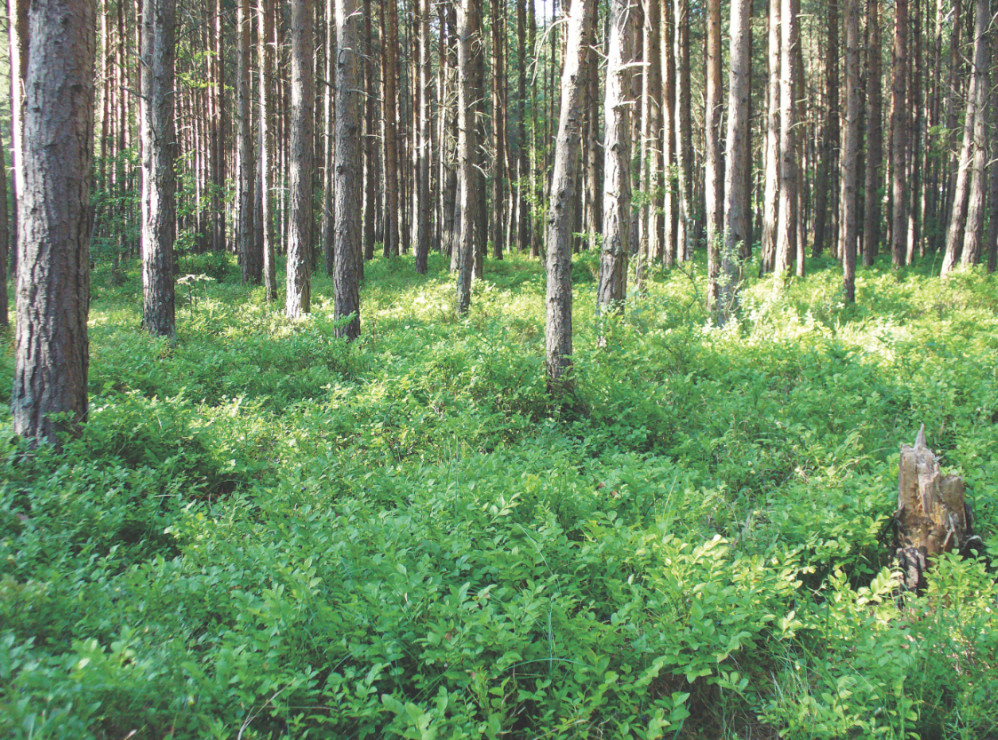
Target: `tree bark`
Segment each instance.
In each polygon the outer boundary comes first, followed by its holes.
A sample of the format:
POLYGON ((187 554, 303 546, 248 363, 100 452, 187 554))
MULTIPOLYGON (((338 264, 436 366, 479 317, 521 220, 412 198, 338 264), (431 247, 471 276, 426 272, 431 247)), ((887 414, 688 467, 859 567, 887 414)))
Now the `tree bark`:
POLYGON ((591 44, 596 12, 596 0, 574 0, 568 16, 568 32, 561 86, 561 101, 558 133, 556 141, 546 239, 546 374, 548 391, 553 394, 572 393, 573 385, 570 375, 572 348, 572 324, 571 241, 578 187, 576 162, 579 150, 583 88, 586 77, 587 46, 591 44))
POLYGON ((212 41, 214 53, 211 64, 213 69, 211 89, 212 105, 212 118, 210 126, 211 165, 210 174, 212 185, 211 197, 212 251, 221 252, 226 251, 225 214, 225 114, 223 13, 222 0, 215 0, 212 41))
POLYGON ((397 107, 397 57, 399 53, 396 0, 383 0, 381 21, 382 25, 382 56, 384 135, 384 179, 385 199, 383 253, 385 257, 400 255, 399 206, 397 107))
POLYGON ((732 0, 730 15, 730 55, 731 63, 728 105, 727 162, 724 189, 724 244, 720 267, 721 271, 716 309, 716 322, 723 326, 735 310, 740 269, 738 259, 751 232, 751 216, 748 184, 751 178, 750 119, 751 73, 751 0, 732 0))
POLYGON ((291 127, 289 182, 290 204, 286 291, 286 316, 292 320, 310 312, 311 278, 311 238, 313 181, 312 177, 313 153, 312 127, 314 98, 311 74, 312 35, 312 0, 291 0, 291 127))
POLYGON ((33 0, 27 19, 31 41, 24 93, 21 155, 22 177, 17 295, 16 360, 12 402, 13 432, 37 442, 59 443, 60 433, 74 432, 87 416, 89 273, 89 248, 92 223, 90 200, 92 173, 94 74, 96 14, 93 0, 33 0))
POLYGON ((820 256, 828 242, 829 230, 829 194, 833 194, 831 207, 835 208, 834 187, 834 183, 838 162, 837 154, 840 136, 839 125, 840 114, 839 103, 839 77, 838 70, 839 48, 839 0, 831 0, 827 3, 828 21, 828 44, 824 57, 826 70, 825 83, 825 116, 822 127, 821 142, 821 152, 815 189, 814 238, 812 249, 813 256, 820 256))
POLYGON ((693 219, 691 211, 692 195, 692 130, 691 113, 690 30, 690 13, 689 0, 674 0, 676 77, 675 90, 676 97, 675 116, 675 143, 678 217, 677 228, 677 244, 678 260, 685 261, 692 258, 693 219))
POLYGON ((857 246, 859 231, 859 160, 862 135, 860 127, 861 104, 860 97, 860 41, 858 0, 845 0, 846 46, 847 110, 844 171, 842 181, 842 229, 844 237, 841 253, 843 263, 845 299, 847 303, 855 303, 855 281, 857 246))
MULTIPOLYGON (((338 113, 337 100, 334 79, 338 74, 339 62, 334 62, 338 47, 337 43, 338 29, 334 19, 334 6, 337 0, 324 0, 325 51, 323 81, 323 181, 321 235, 323 250, 323 262, 327 276, 333 277, 335 260, 334 231, 335 227, 334 200, 335 121, 338 113)), ((355 87, 361 83, 359 78, 350 81, 355 87)), ((354 187, 361 188, 363 183, 357 182, 354 187)), ((359 140, 360 131, 354 132, 359 140)))
POLYGON ((262 232, 263 263, 262 268, 265 293, 267 301, 275 301, 277 296, 276 265, 272 210, 271 185, 271 143, 270 139, 271 89, 273 82, 273 58, 272 49, 276 42, 274 36, 271 5, 272 0, 257 0, 258 53, 259 157, 259 173, 262 232))
MULTIPOLYGON (((724 174, 725 162, 722 156, 720 129, 722 111, 721 8, 721 0, 707 0, 707 53, 705 115, 705 161, 706 175, 705 192, 706 230, 708 254, 708 305, 716 308, 720 293, 719 280, 724 218, 724 174)), ((735 1, 733 9, 739 4, 735 1)))
POLYGON ((492 145, 494 156, 493 173, 491 193, 490 236, 493 249, 493 257, 498 260, 503 259, 503 228, 505 213, 505 190, 507 153, 506 136, 505 53, 505 0, 492 0, 491 7, 492 99, 492 145))
POLYGON ((780 182, 780 45, 781 38, 780 19, 781 0, 769 0, 767 61, 768 69, 766 132, 764 162, 764 190, 761 270, 765 272, 774 269, 777 240, 780 182))
POLYGON ((143 322, 145 328, 155 335, 171 337, 175 335, 174 246, 176 231, 176 140, 174 114, 175 0, 145 0, 142 29, 143 100, 141 127, 143 174, 142 240, 144 309, 143 322))
POLYGON ((20 251, 18 247, 20 228, 21 195, 24 191, 24 154, 23 150, 24 108, 25 87, 28 63, 29 32, 28 13, 30 0, 8 0, 8 33, 10 65, 11 89, 10 101, 12 138, 12 166, 13 172, 12 185, 13 223, 11 273, 17 275, 20 251))
POLYGON ((418 94, 419 110, 418 119, 419 123, 417 161, 417 193, 415 261, 416 272, 424 275, 427 271, 427 263, 431 242, 430 216, 432 209, 430 201, 430 174, 431 144, 430 105, 429 93, 431 65, 430 42, 430 0, 419 0, 419 89, 418 94))
POLYGON ((879 14, 879 0, 868 0, 868 18, 867 91, 867 159, 865 167, 863 245, 863 262, 865 266, 872 266, 877 255, 881 236, 882 200, 881 196, 883 153, 883 135, 881 41, 879 14))
POLYGON ((659 187, 659 175, 661 168, 661 155, 660 144, 662 125, 661 105, 662 99, 660 44, 659 40, 661 0, 647 0, 644 4, 643 31, 644 66, 642 80, 641 147, 640 151, 641 173, 641 189, 645 197, 639 226, 640 238, 637 281, 639 288, 643 285, 644 271, 660 252, 658 207, 656 195, 659 187))
POLYGON ((629 99, 631 70, 629 66, 633 61, 633 40, 636 10, 632 0, 611 0, 610 10, 609 49, 604 109, 604 186, 601 259, 597 297, 597 308, 604 310, 618 310, 626 297, 628 256, 630 243, 631 173, 630 109, 633 102, 629 99))
POLYGON ((895 17, 894 58, 892 76, 891 163, 892 195, 891 241, 894 268, 902 267, 906 264, 908 213, 907 160, 908 142, 907 117, 908 0, 896 0, 895 17))
POLYGON ((475 254, 477 250, 475 220, 479 195, 476 170, 477 130, 476 113, 480 91, 475 84, 476 75, 473 69, 475 64, 473 47, 481 42, 481 13, 479 0, 460 0, 457 15, 457 57, 459 86, 458 105, 458 140, 459 196, 456 212, 460 222, 455 227, 459 229, 457 277, 457 309, 460 314, 467 313, 470 305, 472 272, 475 254))
POLYGON ((361 140, 362 112, 360 26, 359 0, 335 0, 336 70, 335 174, 334 249, 334 317, 337 322, 335 335, 354 340, 360 333, 359 267, 362 262, 362 200, 363 166, 361 140))
POLYGON ((662 67, 662 97, 660 109, 662 113, 662 130, 663 208, 662 250, 664 254, 664 265, 671 268, 678 260, 677 237, 677 200, 675 196, 675 167, 676 137, 675 83, 676 71, 674 40, 673 8, 671 0, 663 0, 662 5, 659 56, 662 67))
POLYGON ((238 165, 237 200, 238 249, 243 283, 259 283, 261 276, 261 261, 258 257, 254 226, 254 198, 255 172, 251 109, 250 69, 251 37, 251 23, 248 0, 239 0, 237 8, 237 121, 238 165))
POLYGON ((794 52, 799 40, 798 12, 799 0, 781 0, 780 77, 780 181, 776 254, 774 270, 781 278, 787 274, 797 249, 798 210, 797 205, 798 180, 797 161, 797 113, 794 96, 797 85, 797 71, 794 62, 794 52))
POLYGON ((971 87, 974 98, 973 156, 971 163, 971 183, 962 255, 962 265, 966 267, 980 263, 983 248, 984 234, 984 222, 986 213, 985 198, 988 163, 986 133, 987 128, 986 113, 989 87, 990 41, 988 37, 988 28, 991 18, 988 0, 977 0, 975 19, 975 51, 971 87))

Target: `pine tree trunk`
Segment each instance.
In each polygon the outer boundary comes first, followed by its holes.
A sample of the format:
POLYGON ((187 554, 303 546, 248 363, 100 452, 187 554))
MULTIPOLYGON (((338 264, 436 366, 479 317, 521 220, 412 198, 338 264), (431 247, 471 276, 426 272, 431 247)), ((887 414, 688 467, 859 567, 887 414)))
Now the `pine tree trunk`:
POLYGON ((13 223, 11 271, 12 275, 17 276, 20 257, 19 241, 20 227, 21 195, 24 191, 24 100, 28 60, 29 36, 28 13, 30 0, 8 0, 8 24, 11 88, 10 102, 12 138, 12 158, 11 165, 13 170, 12 187, 13 223))
POLYGON ((250 83, 251 23, 248 0, 239 0, 237 8, 237 120, 238 166, 237 201, 238 249, 243 284, 260 282, 261 271, 255 242, 254 217, 254 196, 255 170, 251 110, 251 92, 250 83))
POLYGON ((334 178, 333 189, 335 193, 333 220, 334 259, 334 318, 338 322, 334 331, 337 336, 353 339, 360 335, 360 267, 362 263, 362 202, 363 164, 361 139, 362 113, 360 26, 359 0, 335 0, 335 26, 330 28, 336 36, 335 88, 336 92, 335 111, 334 178))
POLYGON ((659 55, 662 67, 662 98, 661 102, 662 122, 663 204, 662 248, 665 267, 671 267, 678 261, 677 238, 677 200, 675 196, 675 154, 676 150, 675 99, 675 62, 673 8, 671 0, 663 0, 662 5, 659 55))
POLYGON ((530 176, 530 164, 526 123, 527 117, 527 106, 526 82, 528 62, 526 43, 526 6, 528 1, 533 5, 534 0, 516 0, 517 34, 518 66, 517 72, 518 142, 517 177, 518 181, 516 190, 517 204, 517 245, 521 251, 529 248, 530 236, 532 229, 529 199, 524 195, 530 176))
POLYGON ((724 172, 725 162, 722 156, 720 128, 722 110, 721 53, 721 0, 707 0, 707 58, 705 112, 705 158, 706 172, 705 195, 706 227, 708 255, 708 305, 716 307, 720 290, 719 285, 720 263, 722 250, 724 214, 724 172))
POLYGON ((641 172, 640 186, 645 198, 641 216, 637 282, 639 286, 643 285, 644 271, 660 252, 659 239, 659 221, 657 200, 654 196, 658 189, 661 158, 659 141, 662 124, 661 107, 662 95, 659 34, 661 29, 660 14, 662 0, 647 0, 644 4, 643 32, 644 66, 642 80, 641 148, 640 152, 641 172))
POLYGON ((459 197, 456 206, 456 226, 459 230, 457 257, 457 311, 462 314, 467 313, 470 305, 472 276, 475 254, 478 249, 476 242, 475 216, 479 194, 477 176, 475 169, 477 154, 477 102, 481 92, 475 84, 477 76, 472 69, 475 63, 473 47, 481 43, 481 13, 479 0, 459 0, 457 16, 457 57, 459 86, 458 105, 458 141, 459 197))
POLYGON ((797 198, 798 179, 797 164, 797 112, 793 93, 797 89, 796 68, 794 61, 794 49, 799 42, 798 11, 799 0, 781 0, 780 75, 780 181, 776 253, 774 271, 781 277, 788 273, 797 250, 797 229, 798 225, 797 198))
MULTIPOLYGON (((335 221, 334 210, 334 162, 335 158, 334 129, 337 112, 334 78, 338 73, 338 63, 334 62, 338 48, 336 40, 338 32, 334 19, 334 6, 337 0, 324 0, 325 49, 322 100, 323 104, 323 182, 321 236, 323 251, 323 260, 326 273, 331 278, 334 274, 335 257, 334 238, 335 221)), ((361 79, 351 79, 353 85, 360 85, 361 79)), ((359 190, 362 186, 360 181, 353 185, 359 190)), ((359 129, 355 136, 360 137, 359 129)))
POLYGON ((296 319, 310 312, 311 278, 311 239, 313 183, 312 174, 313 159, 312 112, 314 101, 311 56, 313 52, 312 13, 311 0, 292 0, 291 9, 291 121, 289 182, 290 202, 286 290, 286 316, 291 319, 296 319))
POLYGON ((883 153, 883 128, 881 64, 881 39, 879 17, 879 0, 868 0, 868 42, 866 86, 867 90, 867 159, 865 169, 864 198, 863 259, 864 266, 872 266, 877 255, 881 236, 881 197, 883 153))
MULTIPOLYGON (((13 433, 35 440, 59 445, 61 433, 74 432, 87 416, 88 335, 87 322, 90 295, 89 252, 92 222, 90 208, 92 165, 96 14, 93 0, 32 0, 28 21, 34 31, 25 78, 21 125, 20 227, 17 292, 16 355, 12 401, 13 433)), ((19 51, 27 52, 27 43, 19 51)))
POLYGON ((719 325, 725 324, 735 309, 740 271, 738 259, 751 232, 751 216, 748 187, 751 176, 750 119, 751 73, 751 0, 732 0, 730 15, 730 55, 731 63, 728 108, 728 122, 726 152, 727 163, 724 187, 724 246, 721 256, 721 272, 716 309, 716 320, 719 325))
POLYGON ((154 335, 171 337, 175 335, 174 244, 176 232, 176 139, 174 117, 175 0, 145 0, 142 29, 143 95, 141 130, 143 171, 142 246, 144 307, 142 324, 154 335))
POLYGON ((689 0, 675 0, 675 31, 676 85, 675 130, 678 222, 677 227, 677 255, 680 262, 692 259, 693 218, 691 210, 692 198, 692 148, 690 42, 690 15, 689 0))
POLYGON ((765 272, 774 269, 776 252, 778 224, 780 181, 780 51, 781 36, 780 19, 781 0, 769 0, 767 61, 768 65, 767 106, 764 166, 765 173, 764 190, 761 270, 765 272))
POLYGON ((272 210, 271 185, 271 143, 270 139, 271 89, 273 82, 273 62, 272 47, 275 42, 273 28, 271 0, 257 0, 257 15, 258 43, 257 47, 258 67, 259 175, 262 230, 262 269, 265 294, 268 301, 275 301, 277 296, 276 265, 272 210))
POLYGON ((609 48, 604 109, 604 186, 601 259, 597 297, 598 309, 615 310, 621 308, 626 296, 628 259, 630 242, 631 194, 630 83, 631 70, 629 66, 633 61, 633 41, 636 12, 633 0, 611 0, 609 27, 609 48))
POLYGON ((962 255, 963 267, 979 264, 983 252, 986 184, 988 163, 986 134, 987 126, 986 115, 989 85, 990 47, 988 28, 991 18, 988 0, 976 0, 975 33, 975 52, 971 88, 974 99, 973 155, 971 165, 971 183, 962 255))
POLYGON ((492 147, 494 156, 489 225, 489 238, 492 243, 494 259, 501 260, 503 256, 503 227, 505 215, 506 146, 505 89, 505 3, 492 0, 491 5, 492 98, 492 147))
POLYGON ((376 92, 377 84, 372 37, 372 15, 371 0, 363 0, 363 59, 365 99, 364 106, 364 177, 363 232, 362 241, 365 261, 373 259, 376 238, 375 231, 376 215, 378 211, 376 194, 379 183, 377 160, 377 153, 376 92))
POLYGON ((570 375, 572 348, 572 232, 578 189, 576 162, 580 146, 582 104, 586 77, 587 45, 591 45, 597 5, 595 0, 574 0, 569 12, 566 50, 561 85, 561 100, 558 133, 556 140, 546 241, 546 375, 548 391, 553 394, 571 393, 574 385, 570 375))
POLYGON ((399 52, 396 0, 384 0, 382 7, 382 56, 384 135, 384 178, 385 198, 383 252, 384 257, 396 256, 400 255, 399 192, 398 167, 397 100, 397 56, 399 52))
POLYGON ((895 17, 894 58, 892 76, 891 164, 892 184, 892 205, 891 236, 893 263, 895 269, 906 265, 908 212, 907 154, 908 150, 907 109, 908 0, 896 0, 895 17))
POLYGON ((415 214, 416 218, 415 262, 416 272, 420 274, 426 274, 431 237, 430 224, 431 205, 430 200, 430 170, 431 150, 430 101, 429 97, 431 56, 430 51, 430 0, 420 0, 419 19, 419 89, 418 93, 419 111, 418 115, 417 188, 415 203, 419 204, 415 214))
MULTIPOLYGON (((831 0, 827 3, 828 21, 828 44, 824 56, 826 70, 825 83, 825 116, 822 127, 821 140, 821 152, 815 189, 814 236, 812 255, 818 258, 827 244, 829 237, 829 194, 834 192, 835 186, 830 183, 838 169, 837 154, 840 135, 839 126, 840 113, 839 106, 839 77, 838 70, 839 48, 839 0, 831 0)), ((832 197, 832 208, 836 200, 832 197)))
POLYGON ((841 253, 843 263, 845 299, 847 303, 855 302, 855 281, 857 246, 859 231, 859 161, 862 136, 860 126, 861 107, 860 92, 860 40, 858 0, 845 0, 847 109, 846 130, 842 185, 842 229, 844 237, 841 253))

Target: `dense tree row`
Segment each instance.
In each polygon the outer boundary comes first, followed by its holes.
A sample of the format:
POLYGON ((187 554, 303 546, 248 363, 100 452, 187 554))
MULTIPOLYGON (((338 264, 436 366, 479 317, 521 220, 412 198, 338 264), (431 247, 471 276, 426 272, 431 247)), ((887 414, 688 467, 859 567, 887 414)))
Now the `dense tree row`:
POLYGON ((988 0, 803 0, 605 0, 436 0, 9 0, 13 235, 18 307, 15 424, 23 434, 55 439, 53 412, 68 412, 78 423, 86 414, 88 262, 142 255, 145 327, 165 337, 175 334, 173 286, 178 252, 236 252, 245 283, 262 283, 268 300, 278 299, 277 255, 286 255, 285 312, 292 319, 310 312, 310 274, 321 265, 335 280, 335 312, 345 337, 361 332, 360 284, 366 260, 414 252, 415 270, 425 272, 430 251, 445 252, 456 278, 457 311, 469 310, 472 283, 509 249, 545 256, 547 267, 547 372, 551 389, 571 388, 571 260, 574 249, 602 250, 597 302, 611 312, 625 302, 629 272, 639 291, 648 268, 673 267, 707 252, 707 297, 720 324, 736 310, 739 275, 755 257, 760 271, 804 275, 807 258, 829 252, 842 261, 845 300, 855 301, 857 261, 869 266, 886 249, 897 269, 925 256, 940 261, 942 274, 984 260, 993 271, 998 239, 998 168, 990 166, 995 131, 990 56, 996 37, 988 0), (54 152, 42 143, 53 137, 70 152, 54 152))

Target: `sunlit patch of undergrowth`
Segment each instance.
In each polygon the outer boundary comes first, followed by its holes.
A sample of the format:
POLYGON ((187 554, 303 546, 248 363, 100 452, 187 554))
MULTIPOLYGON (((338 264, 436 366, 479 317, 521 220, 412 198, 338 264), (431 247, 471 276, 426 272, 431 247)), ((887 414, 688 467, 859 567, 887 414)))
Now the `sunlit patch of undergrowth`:
MULTIPOLYGON (((998 302, 994 277, 974 270, 942 282, 921 268, 860 270, 856 306, 843 304, 839 267, 821 259, 777 293, 772 278, 746 280, 737 319, 718 329, 704 306, 705 266, 698 261, 667 272, 655 267, 622 316, 595 312, 596 255, 575 258, 575 401, 549 398, 543 381, 544 279, 540 264, 516 253, 487 264, 467 316, 457 316, 445 258, 434 253, 427 276, 415 275, 411 258, 377 259, 365 266, 361 338, 350 344, 334 337, 330 281, 316 274, 311 316, 291 323, 222 256, 189 258, 181 272, 212 277, 178 291, 176 341, 152 339, 141 330, 139 271, 126 263, 123 282, 97 270, 91 319, 90 419, 63 454, 28 450, 13 439, 5 410, 0 485, 0 735, 15 737, 113 737, 171 733, 177 737, 758 737, 987 737, 995 734, 996 578, 984 561, 943 559, 923 596, 899 596, 889 566, 890 516, 895 504, 897 451, 923 424, 946 469, 964 476, 978 527, 993 556, 998 552, 998 302)), ((13 352, 7 335, 0 371, 10 384, 13 352)))

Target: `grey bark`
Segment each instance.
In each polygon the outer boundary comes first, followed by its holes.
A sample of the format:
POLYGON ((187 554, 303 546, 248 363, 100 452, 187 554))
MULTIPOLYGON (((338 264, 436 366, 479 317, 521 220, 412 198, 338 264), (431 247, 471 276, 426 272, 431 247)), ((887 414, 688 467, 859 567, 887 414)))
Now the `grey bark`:
POLYGON ((334 269, 334 319, 346 322, 336 327, 336 335, 354 339, 360 334, 360 304, 359 287, 362 256, 362 201, 363 167, 361 142, 362 110, 360 32, 359 0, 336 0, 336 101, 335 152, 334 269))
POLYGON ((481 42, 480 24, 481 12, 478 0, 460 0, 457 13, 458 115, 458 148, 459 194, 455 208, 455 227, 458 231, 457 258, 457 311, 462 314, 467 312, 470 305, 472 276, 475 254, 477 250, 475 220, 479 195, 475 168, 477 143, 477 123, 476 119, 477 103, 481 92, 474 83, 475 76, 473 69, 475 64, 473 47, 481 42))
POLYGON ((896 0, 895 15, 894 58, 892 75, 891 162, 892 197, 891 239, 894 268, 903 267, 906 261, 907 247, 908 201, 907 162, 908 141, 907 112, 908 0, 896 0))
POLYGON ((237 78, 236 82, 237 104, 238 177, 237 188, 237 207, 238 249, 243 283, 259 282, 261 277, 261 261, 257 255, 254 226, 254 196, 255 174, 251 109, 251 91, 250 84, 251 22, 248 0, 239 0, 237 8, 237 78))
POLYGON ((551 195, 547 224, 546 247, 546 375, 548 391, 554 394, 569 393, 574 389, 570 375, 572 348, 572 286, 571 281, 572 231, 577 203, 578 175, 576 164, 581 143, 581 118, 588 44, 592 43, 592 36, 596 12, 596 0, 574 0, 568 14, 568 31, 561 86, 561 103, 551 183, 551 195))
POLYGON ((142 146, 143 178, 142 225, 143 323, 145 328, 155 335, 171 337, 175 335, 174 246, 176 231, 176 139, 174 115, 175 0, 145 0, 142 27, 143 100, 140 130, 142 146))
POLYGON ((271 161, 270 120, 272 104, 272 94, 270 88, 273 83, 273 48, 275 43, 271 6, 272 0, 257 0, 258 56, 259 155, 258 162, 261 193, 262 249, 263 262, 262 269, 265 294, 268 301, 276 301, 277 293, 275 249, 273 227, 271 188, 271 161))
POLYGON ((883 135, 881 41, 879 14, 879 0, 869 0, 868 19, 868 44, 866 85, 868 98, 866 119, 867 135, 867 156, 864 187, 863 264, 871 267, 879 249, 882 213, 881 202, 883 151, 883 135))
MULTIPOLYGON (((719 296, 719 279, 724 216, 724 160, 721 147, 720 128, 722 110, 721 59, 721 0, 707 0, 707 54, 705 120, 705 161, 706 177, 705 190, 706 230, 708 254, 708 305, 715 306, 719 296)), ((738 6, 737 0, 732 5, 733 10, 738 6)))
POLYGON ((858 0, 845 0, 847 109, 846 132, 842 186, 842 228, 844 236, 842 255, 844 277, 843 284, 846 303, 855 302, 855 281, 857 246, 859 231, 859 163, 861 139, 860 119, 861 113, 860 86, 860 41, 858 0))
POLYGON ((312 0, 291 0, 291 120, 289 189, 290 193, 289 238, 287 250, 286 311, 288 318, 295 319, 310 312, 311 282, 311 238, 313 179, 313 133, 312 128, 314 97, 311 73, 312 37, 312 0))
POLYGON ((972 74, 972 93, 974 97, 975 111, 972 146, 971 181, 962 255, 962 265, 966 267, 980 262, 983 249, 984 223, 986 213, 985 198, 988 162, 986 134, 987 126, 986 114, 988 98, 990 57, 990 41, 988 37, 988 28, 991 18, 988 0, 977 0, 975 19, 975 53, 972 74))
POLYGON ((39 442, 59 443, 59 433, 75 431, 87 415, 89 252, 92 218, 90 204, 93 149, 94 63, 96 40, 96 14, 93 0, 33 0, 28 18, 32 49, 26 75, 23 128, 21 209, 17 291, 16 363, 12 399, 13 432, 39 442))
POLYGON ((797 231, 799 214, 797 205, 798 171, 797 148, 797 109, 794 98, 794 92, 797 88, 797 70, 794 61, 794 52, 799 40, 799 0, 781 0, 780 57, 780 180, 778 205, 777 237, 774 270, 781 277, 789 272, 791 263, 797 251, 797 231))
MULTIPOLYGON (((334 62, 338 47, 337 40, 338 28, 334 21, 334 6, 337 0, 324 0, 325 49, 323 83, 323 180, 321 236, 323 249, 324 266, 327 276, 333 276, 335 260, 334 235, 335 222, 334 209, 334 160, 335 156, 334 131, 335 120, 338 113, 337 100, 334 83, 334 75, 338 75, 338 63, 334 62)), ((356 87, 360 84, 360 79, 353 79, 351 84, 356 87)), ((354 134, 359 138, 360 134, 359 130, 354 134)), ((359 188, 363 185, 359 183, 354 186, 359 188)))
POLYGON ((765 272, 774 269, 776 251, 779 205, 780 175, 780 45, 781 39, 780 16, 780 0, 769 0, 767 65, 768 69, 766 129, 764 156, 764 185, 761 271, 765 272))
POLYGON ((415 267, 418 274, 427 273, 427 263, 431 240, 430 215, 432 207, 430 201, 430 174, 431 144, 430 105, 429 91, 430 87, 430 0, 420 0, 419 15, 418 21, 420 30, 419 36, 418 95, 419 110, 418 117, 417 163, 416 222, 415 267))
POLYGON ((636 11, 634 0, 612 0, 610 7, 609 49, 604 108, 604 183, 601 260, 597 296, 597 307, 610 310, 621 307, 626 296, 628 255, 630 246, 631 173, 630 110, 633 101, 629 99, 631 70, 629 66, 633 61, 633 39, 636 11))

